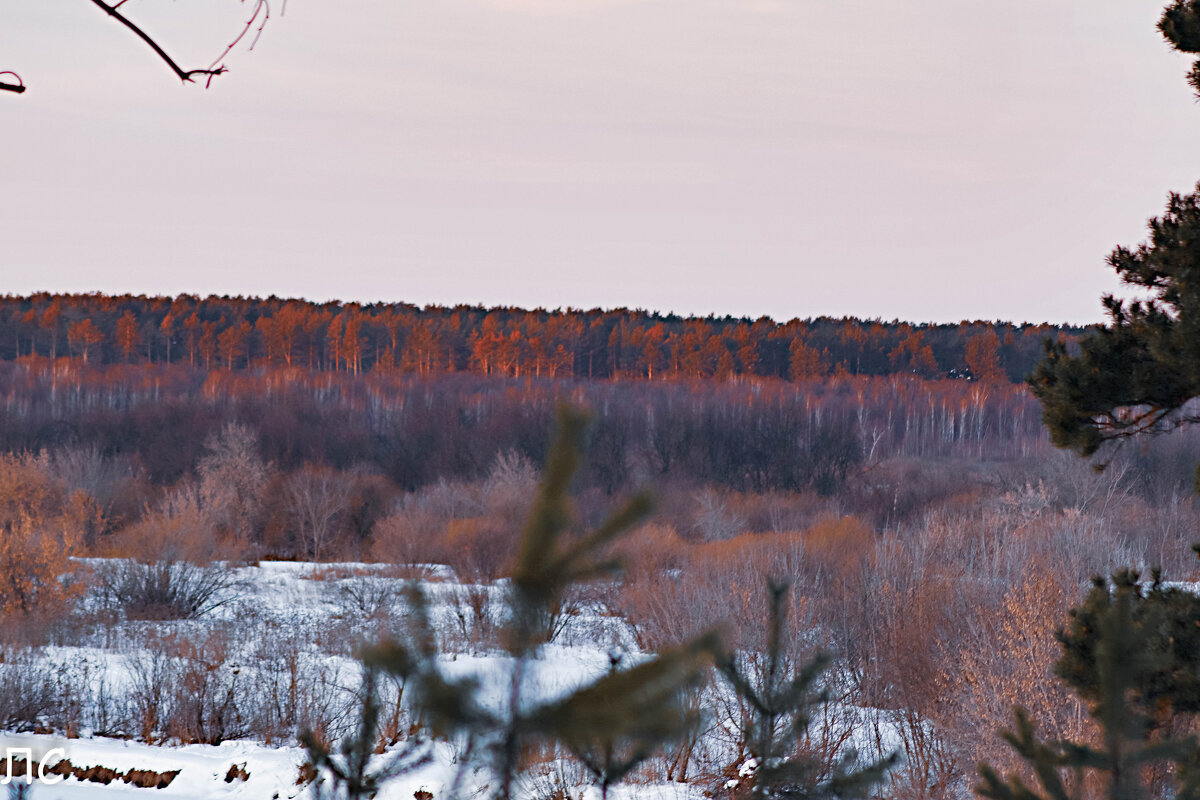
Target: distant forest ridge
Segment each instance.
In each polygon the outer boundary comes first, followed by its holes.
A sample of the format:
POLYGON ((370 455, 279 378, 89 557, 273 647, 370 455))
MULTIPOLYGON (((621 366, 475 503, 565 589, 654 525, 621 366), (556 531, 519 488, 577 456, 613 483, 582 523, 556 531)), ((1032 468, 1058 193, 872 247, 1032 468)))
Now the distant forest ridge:
POLYGON ((977 321, 954 324, 923 324, 823 317, 779 323, 769 318, 686 317, 635 310, 560 310, 372 304, 186 295, 175 297, 39 293, 31 296, 0 296, 0 360, 71 356, 90 364, 144 363, 183 364, 207 370, 238 370, 277 366, 356 374, 382 370, 422 375, 464 372, 498 377, 659 379, 752 376, 805 380, 833 375, 885 376, 895 374, 1002 382, 1022 381, 1042 355, 1045 338, 1074 343, 1087 328, 977 321))

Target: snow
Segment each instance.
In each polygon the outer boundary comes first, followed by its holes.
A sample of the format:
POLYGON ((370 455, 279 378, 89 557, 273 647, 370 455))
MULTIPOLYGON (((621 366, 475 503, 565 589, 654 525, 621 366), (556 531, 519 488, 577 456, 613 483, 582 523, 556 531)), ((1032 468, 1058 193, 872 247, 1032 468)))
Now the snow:
MULTIPOLYGON (((12 748, 31 748, 38 759, 54 748, 62 748, 74 766, 105 766, 121 772, 131 769, 148 769, 160 772, 179 770, 179 774, 166 789, 147 789, 116 782, 107 785, 79 781, 72 777, 52 785, 35 780, 30 794, 36 800, 134 800, 153 797, 172 798, 176 800, 204 800, 208 798, 254 798, 258 800, 316 800, 315 787, 297 785, 298 771, 306 756, 299 747, 269 747, 249 742, 227 742, 219 746, 197 745, 162 747, 105 738, 65 740, 57 736, 0 734, 0 755, 12 748), (242 767, 248 774, 248 780, 225 781, 231 766, 242 767)), ((453 754, 443 746, 433 764, 387 783, 377 800, 410 800, 418 790, 430 791, 437 798, 444 797, 454 780, 453 754)), ((649 786, 621 786, 609 791, 611 800, 699 800, 701 795, 693 788, 677 784, 649 786)), ((599 800, 600 792, 593 787, 581 792, 585 800, 599 800)), ((22 772, 13 783, 25 784, 22 772)))
MULTIPOLYGON (((61 798, 80 798, 84 800, 154 796, 178 798, 296 798, 302 794, 302 788, 295 785, 299 767, 305 757, 298 747, 272 748, 249 742, 227 742, 218 746, 196 745, 161 747, 114 739, 71 739, 42 735, 0 735, 0 753, 10 753, 15 748, 31 748, 38 760, 54 748, 61 748, 74 766, 103 766, 122 772, 133 768, 162 772, 180 770, 178 775, 166 789, 145 789, 118 782, 107 785, 79 781, 72 776, 52 785, 36 780, 31 794, 38 800, 61 798), (249 780, 225 783, 230 766, 237 764, 249 773, 249 780)), ((19 772, 13 783, 24 783, 25 777, 19 772)))
MULTIPOLYGON (((223 669, 237 667, 248 681, 267 681, 271 656, 286 645, 298 648, 297 655, 324 669, 345 697, 352 698, 360 677, 354 642, 369 641, 383 631, 402 631, 405 617, 403 594, 408 579, 390 567, 357 563, 321 564, 269 561, 250 566, 230 566, 238 581, 239 598, 200 621, 145 622, 121 621, 69 643, 40 650, 45 672, 69 670, 70 680, 87 682, 93 697, 101 689, 114 697, 133 686, 140 661, 148 657, 146 637, 177 635, 194 638, 217 626, 236 632, 223 669), (361 607, 373 598, 380 600, 378 609, 361 607), (346 631, 329 633, 336 624, 346 631)), ((151 744, 93 735, 85 719, 78 738, 0 733, 0 757, 11 748, 31 748, 37 758, 59 747, 75 767, 103 766, 121 772, 131 769, 180 772, 167 789, 143 789, 120 783, 104 785, 68 778, 55 785, 36 784, 30 794, 37 800, 60 798, 123 798, 153 796, 176 798, 313 798, 313 788, 296 782, 306 754, 293 737, 279 744, 240 740, 213 745, 166 743, 151 744), (224 780, 234 765, 248 772, 248 780, 224 780)), ((487 586, 463 585, 449 568, 428 564, 416 572, 442 646, 441 667, 451 677, 473 677, 480 685, 483 705, 501 709, 508 696, 512 657, 471 633, 481 620, 463 605, 470 591, 487 598, 482 618, 500 619, 506 588, 502 582, 487 586)), ((556 642, 545 646, 526 671, 527 696, 550 701, 592 681, 610 668, 610 653, 620 652, 626 666, 644 658, 627 623, 585 603, 570 619, 556 642)), ((438 743, 432 764, 387 783, 380 800, 409 799, 420 789, 441 800, 456 777, 458 754, 452 744, 438 743)), ((638 784, 611 789, 609 797, 655 800, 690 800, 701 797, 701 789, 680 784, 638 784)), ((541 780, 541 792, 568 773, 552 761, 543 775, 530 778, 530 790, 541 780)), ((586 788, 578 769, 570 796, 598 800, 599 792, 586 788)))

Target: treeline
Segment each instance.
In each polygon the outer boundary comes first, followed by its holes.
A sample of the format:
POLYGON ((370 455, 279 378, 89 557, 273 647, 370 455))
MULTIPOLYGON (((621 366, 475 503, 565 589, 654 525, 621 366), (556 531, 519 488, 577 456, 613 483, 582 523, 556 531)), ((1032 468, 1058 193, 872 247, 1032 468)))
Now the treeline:
POLYGON ((156 363, 226 371, 282 366, 325 372, 396 372, 420 375, 464 372, 514 378, 724 378, 746 376, 802 380, 834 375, 877 376, 904 374, 928 379, 957 378, 997 382, 1022 380, 1042 356, 1044 338, 1073 342, 1084 328, 977 321, 936 325, 825 317, 780 323, 769 318, 685 317, 632 310, 561 310, 368 304, 186 295, 166 297, 48 294, 0 297, 0 360, 71 356, 89 364, 156 363))

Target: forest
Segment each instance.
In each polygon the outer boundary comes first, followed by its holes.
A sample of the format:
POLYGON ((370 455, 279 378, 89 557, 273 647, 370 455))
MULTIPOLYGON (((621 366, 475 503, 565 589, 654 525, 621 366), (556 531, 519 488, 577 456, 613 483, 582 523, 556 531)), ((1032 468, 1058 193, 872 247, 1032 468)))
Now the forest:
MULTIPOLYGON (((1046 335, 1068 353, 1079 330, 996 323, 929 327, 850 320, 688 320, 629 312, 575 312, 312 305, 299 302, 46 296, 5 299, 0 354, 0 547, 0 728, 165 745, 238 741, 293 755, 303 729, 330 746, 353 732, 356 698, 379 677, 353 669, 364 642, 411 630, 404 585, 414 576, 427 594, 437 653, 499 667, 512 643, 504 607, 561 408, 583 409, 582 458, 571 485, 570 527, 602 526, 609 511, 648 489, 655 509, 614 546, 622 574, 573 588, 556 602, 545 645, 572 662, 565 675, 594 674, 596 660, 673 652, 714 633, 741 658, 766 651, 767 577, 789 583, 786 664, 826 655, 831 676, 789 747, 815 764, 814 780, 833 780, 851 748, 869 760, 903 753, 882 785, 895 798, 951 798, 971 793, 977 763, 1029 770, 998 735, 1020 703, 1050 735, 1089 736, 1082 702, 1051 675, 1059 650, 1053 634, 1094 577, 1125 565, 1183 580, 1197 573, 1188 549, 1200 518, 1190 487, 1195 433, 1139 441, 1116 452, 1104 473, 1050 446, 1036 398, 1018 381, 1046 335)), ((689 796, 747 796, 754 744, 753 707, 712 668, 700 674, 690 732, 644 760, 624 779, 636 794, 666 784, 689 796)), ((545 742, 520 760, 521 796, 575 797, 598 779, 566 745, 545 742)), ((400 681, 392 686, 381 747, 416 741, 419 718, 400 681)), ((420 776, 405 792, 451 784, 420 776)))
POLYGON ((896 321, 820 318, 779 323, 767 318, 690 318, 633 310, 531 310, 465 306, 420 308, 405 304, 312 303, 298 300, 190 296, 162 297, 45 294, 0 297, 0 360, 73 355, 84 363, 184 364, 207 371, 287 366, 325 372, 394 372, 422 375, 462 372, 501 377, 568 378, 685 378, 772 377, 794 380, 832 375, 875 376, 906 374, 928 379, 955 378, 994 381, 1022 381, 1042 356, 1044 339, 1072 343, 1087 329, 1060 325, 963 322, 956 325, 913 325, 896 321))
MULTIPOLYGON (((11 799, 144 797, 362 800, 1200 800, 1200 188, 1171 193, 1140 245, 1116 245, 1107 258, 1122 291, 1100 297, 1105 324, 692 316, 625 308, 523 308, 224 296, 39 293, 0 295, 0 787, 11 799)), ((939 316, 955 296, 977 308, 1082 308, 1065 302, 1110 210, 1144 208, 1142 177, 1178 181, 1190 142, 1167 135, 1174 102, 1144 89, 1131 8, 976 10, 874 8, 872 14, 768 2, 669 10, 666 3, 486 3, 415 7, 366 31, 367 9, 295 17, 291 61, 266 61, 267 81, 193 107, 159 103, 49 14, 24 18, 56 44, 21 56, 82 89, 56 98, 0 70, 0 93, 26 107, 32 124, 14 126, 12 237, 10 291, 81 285, 251 287, 387 287, 401 269, 427 297, 607 297, 613 287, 691 308, 908 308, 939 316), (64 121, 89 130, 88 149, 60 146, 64 121)), ((91 3, 186 83, 214 83, 233 50, 252 49, 279 3, 242 0, 224 52, 202 69, 161 17, 126 16, 125 1, 91 3)), ((1169 0, 1156 25, 1200 97, 1200 0, 1169 0)))
MULTIPOLYGON (((788 323, 670 319, 628 312, 542 312, 338 307, 256 301, 45 296, 7 300, 10 360, 0 362, 4 414, 0 421, 0 448, 11 453, 70 453, 108 474, 103 488, 88 487, 103 513, 103 535, 135 522, 166 493, 199 480, 198 468, 226 430, 242 431, 241 447, 279 487, 296 476, 337 475, 354 511, 336 515, 347 548, 361 547, 396 496, 451 482, 482 481, 500 458, 542 463, 558 405, 566 401, 590 408, 595 416, 580 485, 608 496, 649 484, 668 494, 703 489, 756 493, 809 491, 824 499, 856 487, 865 513, 884 529, 919 509, 895 496, 886 507, 880 486, 864 486, 860 476, 873 464, 969 456, 982 461, 1019 459, 1039 449, 1043 438, 1036 403, 1003 373, 1028 360, 1037 329, 1004 325, 912 326, 850 320, 788 323), (564 352, 562 373, 534 354, 564 352), (648 352, 663 355, 657 374, 648 352), (910 367, 927 362, 929 375, 910 367)), ((307 557, 284 510, 259 510, 238 532, 259 556, 307 557)), ((1058 342, 1073 335, 1066 330, 1046 329, 1058 342)))

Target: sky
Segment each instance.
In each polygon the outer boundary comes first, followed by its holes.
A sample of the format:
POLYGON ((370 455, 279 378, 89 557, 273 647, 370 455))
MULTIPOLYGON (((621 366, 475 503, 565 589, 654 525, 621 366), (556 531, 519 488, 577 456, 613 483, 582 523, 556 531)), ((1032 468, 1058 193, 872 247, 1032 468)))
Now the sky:
MULTIPOLYGON (((793 319, 826 315, 939 322, 973 319, 1086 323, 1102 320, 1101 294, 1121 290, 1104 259, 1116 244, 1137 244, 1171 191, 1190 192, 1200 177, 1200 107, 1185 82, 1189 59, 1171 52, 1154 28, 1164 0, 874 0, 294 0, 272 3, 272 17, 253 52, 237 47, 213 86, 182 85, 148 48, 86 0, 33 0, 8 5, 0 31, 0 70, 16 70, 29 88, 23 95, 0 93, 0 293, 75 291, 220 294, 557 308, 629 307, 671 312, 793 319)), ((185 66, 206 66, 235 34, 251 9, 237 0, 130 0, 122 7, 185 66)))

